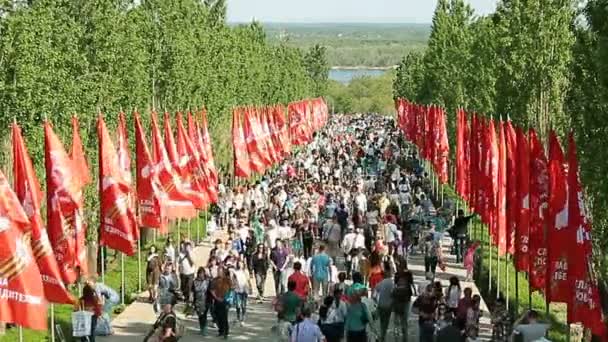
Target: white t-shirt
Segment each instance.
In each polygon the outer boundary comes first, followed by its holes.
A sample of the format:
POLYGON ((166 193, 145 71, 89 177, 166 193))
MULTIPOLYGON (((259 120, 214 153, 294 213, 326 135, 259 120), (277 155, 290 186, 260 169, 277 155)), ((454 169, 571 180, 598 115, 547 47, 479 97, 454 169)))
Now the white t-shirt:
POLYGON ((249 227, 248 227, 245 225, 243 225, 239 230, 239 236, 242 241, 245 242, 249 236, 249 227))
POLYGON ((287 226, 280 226, 278 229, 278 238, 282 240, 286 240, 291 239, 291 238, 293 235, 291 227, 287 226))
POLYGON ((365 237, 363 233, 358 233, 355 239, 354 247, 358 249, 359 248, 365 248, 365 237))
POLYGON ((266 242, 267 246, 271 249, 275 248, 276 244, 276 241, 278 237, 278 230, 275 228, 271 228, 266 231, 265 239, 266 237, 266 242))
POLYGON ((355 202, 357 207, 359 211, 365 213, 367 210, 367 199, 365 194, 361 193, 359 193, 355 198, 355 202))

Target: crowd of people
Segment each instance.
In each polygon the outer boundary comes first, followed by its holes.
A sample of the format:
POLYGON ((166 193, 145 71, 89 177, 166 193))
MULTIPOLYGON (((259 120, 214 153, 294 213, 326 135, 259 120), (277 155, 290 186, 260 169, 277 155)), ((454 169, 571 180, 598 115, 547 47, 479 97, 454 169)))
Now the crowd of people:
MULTIPOLYGON (((410 311, 418 314, 418 333, 420 341, 478 341, 481 298, 469 288, 462 288, 457 277, 452 277, 447 289, 435 278, 436 272, 445 270, 447 265, 442 246, 446 232, 453 238, 458 261, 463 261, 471 276, 473 257, 464 251, 468 248, 467 224, 470 218, 460 211, 455 215, 454 203, 446 200, 441 204, 433 194, 431 180, 413 146, 404 141, 392 119, 374 115, 362 116, 334 116, 309 144, 252 184, 228 186, 222 183, 216 212, 208 226, 209 230, 225 230, 228 238, 215 240, 206 265, 196 265, 192 256, 194 244, 183 236, 178 246, 169 237, 162 251, 150 249, 147 261, 149 300, 160 314, 154 330, 163 342, 177 340, 182 333, 172 307, 179 301, 184 301, 192 314, 198 316, 200 333, 207 336, 209 325, 216 324, 219 337, 228 338, 231 324, 243 325, 247 320, 248 304, 255 289, 256 302, 270 304, 278 316, 273 331, 279 341, 367 341, 372 338, 387 341, 391 319, 395 340, 407 341, 410 334, 409 323, 410 311), (408 259, 417 254, 424 258, 426 282, 415 287, 413 272, 408 269, 408 259), (265 292, 267 281, 273 281, 274 297, 265 292), (231 307, 236 313, 236 319, 230 323, 228 318, 231 307)), ((508 319, 495 320, 506 337, 508 319)))

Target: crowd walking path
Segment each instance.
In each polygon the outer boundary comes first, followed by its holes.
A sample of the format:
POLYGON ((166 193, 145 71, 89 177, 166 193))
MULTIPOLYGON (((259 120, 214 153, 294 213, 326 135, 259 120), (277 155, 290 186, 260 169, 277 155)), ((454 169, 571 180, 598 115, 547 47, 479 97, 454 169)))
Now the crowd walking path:
MULTIPOLYGON (((139 300, 134 302, 113 320, 114 335, 105 337, 97 337, 97 340, 105 342, 131 342, 138 341, 150 331, 152 325, 157 318, 150 303, 146 302, 147 292, 140 293, 139 300)), ((271 332, 272 327, 276 322, 276 315, 273 310, 269 299, 262 304, 258 304, 255 300, 256 290, 254 285, 254 293, 249 300, 247 320, 242 327, 232 323, 232 319, 235 317, 234 310, 231 310, 230 323, 231 321, 229 341, 248 341, 265 342, 276 341, 271 332)), ((466 272, 462 266, 455 263, 455 257, 449 254, 451 242, 449 238, 444 238, 444 253, 447 257, 447 267, 446 272, 437 271, 437 280, 441 281, 444 287, 448 285, 450 276, 457 276, 461 281, 462 288, 471 287, 474 294, 479 294, 478 290, 473 282, 464 282, 466 272)), ((215 338, 216 330, 210 328, 208 337, 204 337, 199 334, 197 317, 184 317, 183 312, 184 307, 182 303, 176 307, 176 313, 186 327, 185 336, 179 341, 186 342, 202 341, 204 339, 215 338)), ((418 254, 410 257, 408 264, 410 270, 414 273, 416 286, 425 281, 424 262, 423 257, 418 254)), ((481 307, 483 314, 480 324, 481 331, 480 336, 482 340, 489 341, 491 336, 491 329, 490 318, 487 306, 482 298, 481 307)), ((195 265, 206 265, 208 256, 212 246, 210 242, 204 242, 194 249, 195 265)), ((411 314, 409 325, 409 341, 418 341, 418 334, 417 315, 411 314)), ((274 294, 274 283, 270 275, 266 282, 266 293, 271 298, 274 294)), ((391 333, 393 329, 389 327, 388 341, 393 342, 397 338, 391 333)), ((210 241, 222 236, 215 235, 210 241)))

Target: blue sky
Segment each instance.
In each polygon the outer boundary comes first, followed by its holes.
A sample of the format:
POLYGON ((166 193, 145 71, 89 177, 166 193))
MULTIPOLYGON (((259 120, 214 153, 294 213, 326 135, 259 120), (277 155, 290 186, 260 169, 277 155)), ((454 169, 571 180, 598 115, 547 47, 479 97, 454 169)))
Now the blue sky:
MULTIPOLYGON (((305 23, 326 22, 362 22, 385 23, 430 23, 437 0, 228 0, 228 21, 233 22, 249 22, 254 18, 259 21, 266 22, 301 22, 305 23)), ((497 0, 466 0, 471 4, 478 14, 486 14, 492 12, 495 8, 497 0)))

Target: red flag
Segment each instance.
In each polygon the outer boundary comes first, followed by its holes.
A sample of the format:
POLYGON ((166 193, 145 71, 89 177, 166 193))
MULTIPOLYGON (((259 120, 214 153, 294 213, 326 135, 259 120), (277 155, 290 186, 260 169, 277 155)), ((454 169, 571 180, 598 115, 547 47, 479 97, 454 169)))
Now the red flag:
MULTIPOLYGON (((121 176, 128 185, 130 189, 128 193, 128 203, 130 210, 134 213, 136 213, 135 204, 135 192, 133 186, 131 171, 131 160, 129 150, 129 146, 125 114, 122 112, 119 113, 119 121, 117 131, 117 153, 121 176)), ((134 224, 132 233, 136 240, 140 238, 139 229, 138 224, 134 224)))
POLYGON ((289 135, 290 133, 289 126, 285 119, 285 109, 283 106, 279 106, 275 112, 276 116, 277 128, 279 131, 279 135, 281 143, 281 148, 283 156, 288 156, 291 152, 291 140, 289 135))
POLYGON ((241 108, 236 108, 233 110, 232 131, 233 156, 234 164, 233 168, 235 177, 245 178, 249 178, 252 171, 250 167, 251 164, 249 160, 247 149, 247 145, 244 134, 243 125, 241 122, 242 110, 241 108))
POLYGON ((507 186, 507 249, 509 254, 514 255, 515 253, 515 241, 517 225, 518 212, 519 208, 518 201, 518 164, 517 135, 511 121, 507 121, 504 127, 505 131, 506 152, 507 186))
POLYGON ((479 185, 481 177, 479 172, 480 158, 480 149, 479 128, 477 114, 473 113, 471 117, 471 127, 469 147, 470 153, 469 174, 468 172, 469 182, 469 203, 473 211, 480 214, 478 203, 478 197, 479 185))
POLYGON ((461 108, 457 114, 457 133, 456 138, 457 142, 456 161, 457 166, 456 171, 456 189, 459 195, 466 200, 468 199, 468 169, 467 164, 469 160, 469 157, 466 153, 466 142, 467 128, 466 113, 461 108))
POLYGON ((197 216, 197 212, 196 208, 200 208, 204 207, 204 201, 202 197, 191 192, 186 192, 181 181, 172 166, 165 148, 157 121, 156 113, 152 112, 151 118, 153 155, 158 176, 163 191, 167 194, 168 199, 162 203, 168 207, 167 216, 169 219, 192 218, 197 216))
POLYGON ((68 155, 59 139, 53 131, 49 123, 45 121, 45 156, 47 191, 47 221, 49 238, 59 266, 63 281, 67 284, 75 283, 79 275, 79 267, 81 274, 87 274, 87 264, 85 244, 86 227, 83 222, 82 193, 82 180, 79 176, 79 169, 68 155))
POLYGON ((276 161, 277 163, 283 159, 282 146, 280 139, 279 132, 277 128, 276 117, 277 106, 269 108, 268 115, 268 124, 271 141, 271 144, 276 161))
POLYGON ((131 188, 129 182, 124 179, 116 149, 111 139, 104 121, 101 115, 98 119, 99 155, 100 203, 100 233, 99 242, 100 246, 106 246, 131 256, 135 253, 136 238, 133 234, 136 224, 135 214, 129 204, 129 196, 131 188))
POLYGON ((588 215, 580 180, 576 146, 572 132, 569 137, 569 147, 568 186, 569 192, 568 209, 569 228, 567 229, 569 234, 569 264, 575 267, 568 267, 568 277, 571 291, 568 303, 568 323, 574 323, 581 322, 585 327, 590 329, 595 335, 606 338, 606 332, 596 277, 593 270, 592 241, 591 235, 592 225, 588 215))
POLYGON ((180 166, 178 153, 169 117, 169 113, 165 111, 164 116, 164 142, 168 157, 172 167, 176 174, 183 178, 186 176, 180 166))
POLYGON ((184 183, 186 187, 191 189, 196 192, 201 194, 205 200, 206 208, 210 202, 208 193, 210 188, 208 184, 209 182, 208 177, 203 170, 203 166, 199 152, 186 132, 182 119, 182 114, 178 112, 177 115, 177 149, 180 161, 180 165, 186 176, 184 183))
POLYGON ((47 305, 44 299, 44 290, 40 274, 31 245, 30 237, 32 233, 30 222, 17 197, 11 189, 9 184, 4 175, 0 171, 0 221, 0 277, 0 321, 12 323, 28 328, 38 330, 47 330, 47 305))
POLYGON ((568 227, 568 200, 567 179, 565 167, 566 160, 560 144, 555 132, 551 131, 549 138, 549 204, 547 226, 547 245, 551 247, 547 249, 547 280, 547 286, 546 297, 549 302, 566 302, 569 298, 569 283, 567 277, 568 255, 568 250, 570 245, 568 227))
POLYGON ((262 134, 258 128, 256 121, 256 112, 252 109, 246 109, 245 112, 243 129, 244 131, 244 136, 246 140, 246 145, 249 157, 250 169, 254 172, 261 174, 264 172, 266 163, 265 162, 265 152, 262 145, 258 142, 262 134))
POLYGON ((262 157, 264 162, 265 168, 272 166, 274 162, 269 143, 269 136, 265 127, 264 128, 265 115, 266 107, 259 107, 254 109, 255 116, 252 118, 254 126, 254 132, 256 132, 256 141, 257 145, 261 148, 262 152, 262 157))
POLYGON ((445 110, 436 107, 437 112, 436 117, 436 130, 437 134, 434 141, 435 153, 434 152, 435 170, 441 183, 446 184, 449 178, 448 164, 449 150, 449 145, 445 117, 445 110))
POLYGON ((162 234, 168 231, 167 225, 166 208, 162 203, 166 196, 162 191, 156 168, 147 144, 146 139, 140 119, 139 115, 136 111, 134 114, 136 142, 136 164, 137 186, 137 198, 139 210, 139 216, 140 224, 145 227, 159 229, 162 234))
POLYGON ((530 143, 530 234, 529 240, 530 260, 530 284, 533 290, 545 290, 546 280, 546 264, 547 250, 545 240, 545 229, 547 215, 549 183, 548 164, 543 148, 535 132, 532 128, 529 133, 530 143))
POLYGON ((304 144, 307 140, 307 128, 306 130, 307 123, 306 117, 307 115, 306 110, 306 106, 305 102, 302 101, 298 102, 293 102, 288 105, 289 121, 290 132, 291 142, 292 145, 300 145, 304 144))
POLYGON ((517 141, 517 171, 518 175, 517 180, 517 185, 518 189, 517 196, 518 203, 517 207, 518 215, 517 213, 516 240, 516 269, 519 271, 529 272, 530 268, 530 258, 529 241, 530 235, 529 233, 530 219, 530 156, 529 141, 524 131, 518 127, 516 131, 517 141))
POLYGON ((211 183, 212 188, 215 192, 215 196, 212 196, 212 200, 214 203, 217 202, 217 196, 218 176, 216 168, 214 162, 211 139, 208 129, 207 111, 203 108, 201 111, 201 119, 200 138, 202 142, 202 147, 204 151, 204 157, 205 167, 208 171, 211 183))
POLYGON ((498 179, 497 206, 496 211, 498 238, 498 252, 500 256, 504 256, 507 252, 508 245, 507 240, 508 239, 507 230, 507 159, 506 142, 504 124, 501 120, 499 124, 499 152, 498 179))
POLYGON ((35 173, 34 168, 23 139, 20 128, 15 124, 13 124, 13 162, 14 190, 31 224, 31 247, 41 275, 44 289, 44 294, 47 301, 55 303, 71 304, 74 300, 62 281, 61 274, 47 234, 46 228, 41 218, 40 210, 42 205, 43 195, 40 185, 35 173))
POLYGON ((85 157, 81 140, 79 133, 79 122, 76 116, 72 116, 72 127, 73 131, 72 138, 72 142, 71 159, 73 160, 75 169, 75 175, 79 177, 83 185, 88 185, 91 181, 90 172, 88 166, 88 164, 85 157))

